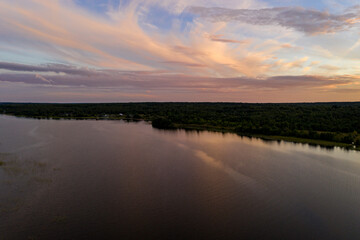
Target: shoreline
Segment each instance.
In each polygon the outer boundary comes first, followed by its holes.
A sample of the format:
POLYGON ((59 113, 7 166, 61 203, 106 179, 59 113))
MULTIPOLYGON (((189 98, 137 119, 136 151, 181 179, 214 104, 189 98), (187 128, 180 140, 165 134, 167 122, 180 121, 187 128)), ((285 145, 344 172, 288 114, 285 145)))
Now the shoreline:
POLYGON ((339 147, 347 150, 351 150, 360 151, 360 147, 355 147, 354 145, 340 142, 336 142, 317 139, 299 138, 300 137, 290 136, 268 135, 261 134, 239 133, 231 129, 222 128, 208 127, 200 126, 182 125, 178 125, 180 126, 175 125, 176 127, 175 129, 191 130, 198 131, 207 131, 216 132, 231 133, 236 134, 240 136, 252 137, 259 138, 264 140, 277 141, 282 141, 296 143, 300 143, 318 146, 325 147, 339 147))
MULTIPOLYGON (((152 128, 171 131, 172 130, 198 131, 206 131, 213 132, 230 133, 235 134, 240 136, 253 137, 269 141, 282 141, 295 143, 299 143, 328 148, 339 147, 343 149, 350 150, 360 151, 360 146, 356 147, 355 145, 339 142, 328 141, 324 140, 316 139, 301 138, 293 136, 268 135, 262 134, 238 133, 232 128, 208 126, 187 124, 177 124, 175 123, 173 128, 165 129, 167 128, 158 128, 154 127, 152 128)), ((107 121, 105 120, 117 121, 121 120, 125 121, 134 122, 143 121, 150 124, 153 122, 149 119, 138 119, 123 117, 72 117, 66 118, 62 117, 28 116, 23 115, 1 114, 7 116, 11 116, 19 118, 23 118, 43 120, 88 120, 107 121)))

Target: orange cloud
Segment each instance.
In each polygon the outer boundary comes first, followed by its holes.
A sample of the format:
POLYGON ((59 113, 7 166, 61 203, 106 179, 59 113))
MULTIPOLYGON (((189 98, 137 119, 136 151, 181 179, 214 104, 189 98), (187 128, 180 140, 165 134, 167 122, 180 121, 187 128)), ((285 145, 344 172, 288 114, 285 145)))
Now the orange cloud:
POLYGON ((235 49, 227 44, 236 43, 249 44, 250 40, 232 40, 212 33, 209 38, 202 37, 209 31, 207 27, 195 23, 185 38, 175 29, 171 32, 164 35, 157 32, 145 31, 140 25, 138 5, 136 1, 132 3, 125 9, 113 10, 109 12, 109 19, 90 14, 69 1, 57 1, 19 0, 17 5, 7 1, 0 2, 0 20, 6 23, 6 29, 2 29, 14 40, 19 42, 42 54, 46 54, 55 60, 65 60, 70 63, 74 63, 84 66, 88 66, 126 70, 168 70, 177 73, 191 73, 202 76, 230 76, 247 75, 251 76, 264 73, 269 69, 272 57, 268 53, 246 49, 235 49), (167 64, 172 62, 185 63, 187 64, 167 64), (194 72, 194 66, 202 67, 194 72))

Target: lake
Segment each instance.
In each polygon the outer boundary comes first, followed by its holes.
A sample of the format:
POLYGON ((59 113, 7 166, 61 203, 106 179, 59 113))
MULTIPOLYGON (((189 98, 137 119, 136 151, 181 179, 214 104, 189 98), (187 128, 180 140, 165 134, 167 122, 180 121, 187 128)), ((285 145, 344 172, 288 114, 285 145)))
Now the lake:
POLYGON ((309 145, 242 137, 234 134, 188 131, 166 131, 154 129, 148 123, 142 122, 79 120, 42 120, 18 118, 0 115, 0 239, 243 239, 360 239, 360 153, 337 148, 329 149, 309 145))

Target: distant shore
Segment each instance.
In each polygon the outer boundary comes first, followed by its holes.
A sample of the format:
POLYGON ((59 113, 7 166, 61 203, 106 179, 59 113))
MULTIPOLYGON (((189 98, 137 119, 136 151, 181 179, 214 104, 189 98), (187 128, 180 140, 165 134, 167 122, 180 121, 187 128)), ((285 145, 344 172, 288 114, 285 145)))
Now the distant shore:
POLYGON ((360 150, 360 103, 305 103, 283 104, 258 104, 236 103, 114 103, 92 104, 44 104, 22 103, 0 103, 0 113, 20 117, 43 119, 109 120, 144 121, 151 123, 154 128, 163 129, 181 129, 198 131, 203 130, 221 132, 230 132, 243 136, 256 137, 268 140, 277 140, 329 147, 340 147, 353 150, 360 150))
POLYGON ((297 138, 299 137, 283 136, 270 135, 254 134, 244 133, 242 134, 237 132, 230 129, 220 128, 216 128, 197 126, 192 126, 180 125, 182 126, 177 126, 176 130, 177 129, 200 131, 210 131, 214 132, 233 133, 242 136, 252 137, 259 138, 265 140, 277 141, 281 141, 306 144, 319 146, 326 147, 339 147, 344 148, 350 150, 355 150, 360 151, 360 146, 354 146, 353 144, 349 144, 345 143, 329 141, 315 139, 297 138))
MULTIPOLYGON (((348 144, 339 142, 311 139, 302 138, 287 136, 264 135, 260 134, 239 133, 231 129, 223 128, 216 128, 207 126, 181 125, 175 125, 175 127, 170 129, 168 128, 157 128, 159 129, 171 131, 172 130, 178 130, 201 131, 219 132, 226 133, 232 133, 241 136, 260 138, 260 139, 274 141, 281 141, 306 144, 317 146, 333 148, 334 147, 338 147, 343 148, 349 150, 353 150, 360 151, 360 146, 355 146, 352 144, 348 144)), ((109 120, 118 121, 120 120, 132 122, 137 121, 135 122, 142 121, 147 122, 151 125, 151 120, 147 119, 135 119, 123 117, 118 117, 114 118, 108 117, 78 117, 74 118, 52 117, 43 117, 39 116, 33 117, 17 115, 11 115, 7 114, 5 115, 17 117, 37 119, 50 120, 109 120)), ((156 129, 157 127, 152 126, 156 129)))

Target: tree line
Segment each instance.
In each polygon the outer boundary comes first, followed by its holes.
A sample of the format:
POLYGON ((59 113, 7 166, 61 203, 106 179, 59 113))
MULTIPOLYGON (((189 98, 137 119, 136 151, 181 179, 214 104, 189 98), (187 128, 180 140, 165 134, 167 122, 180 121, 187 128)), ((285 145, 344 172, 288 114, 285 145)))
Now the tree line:
POLYGON ((348 103, 273 103, 261 104, 239 103, 110 103, 88 104, 48 104, 26 103, 0 103, 0 113, 37 118, 52 118, 57 119, 61 118, 86 119, 140 119, 151 121, 154 127, 168 129, 172 128, 213 129, 230 131, 242 134, 255 134, 285 136, 323 140, 360 145, 360 102, 348 103))

